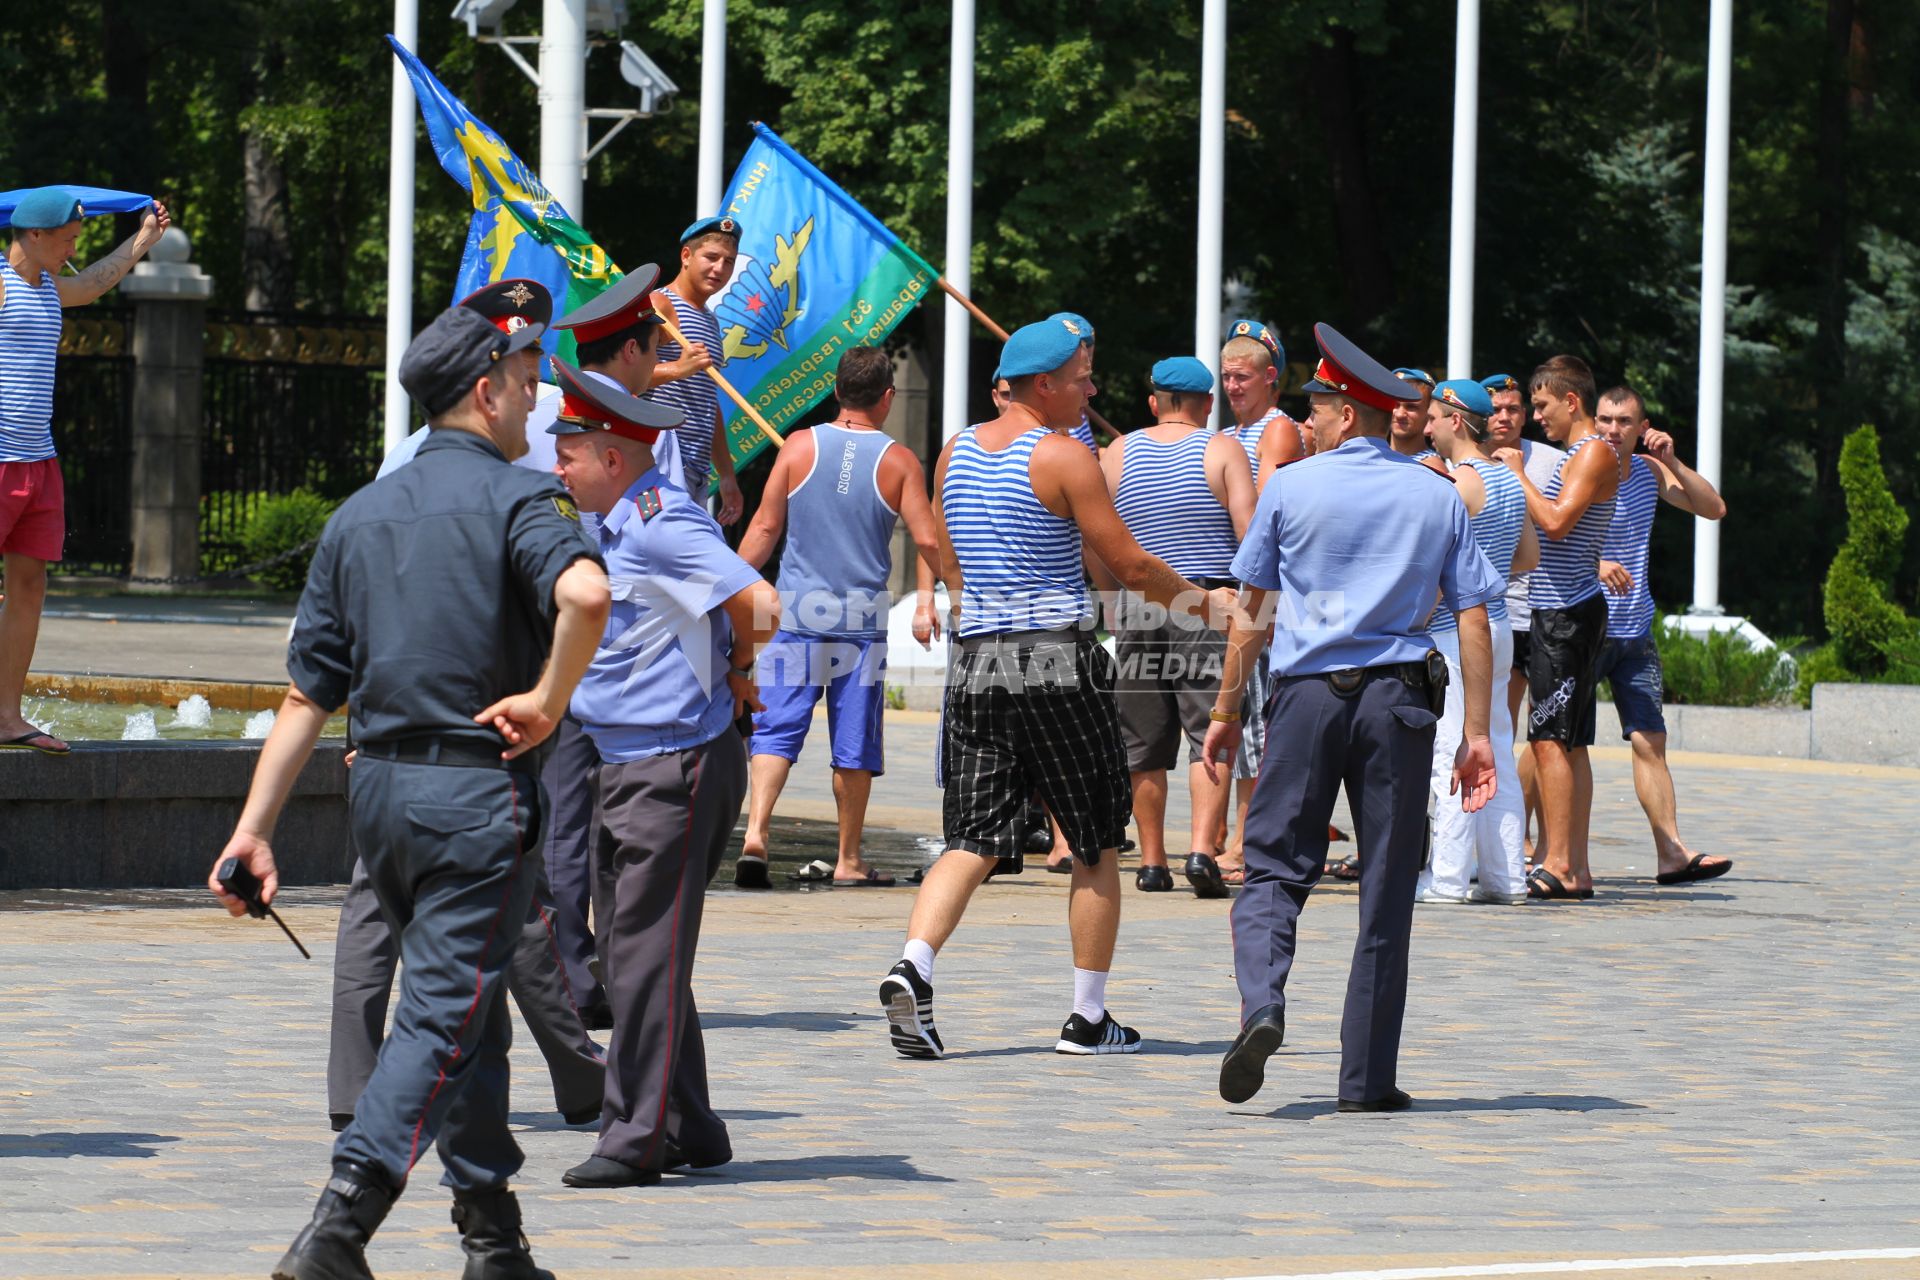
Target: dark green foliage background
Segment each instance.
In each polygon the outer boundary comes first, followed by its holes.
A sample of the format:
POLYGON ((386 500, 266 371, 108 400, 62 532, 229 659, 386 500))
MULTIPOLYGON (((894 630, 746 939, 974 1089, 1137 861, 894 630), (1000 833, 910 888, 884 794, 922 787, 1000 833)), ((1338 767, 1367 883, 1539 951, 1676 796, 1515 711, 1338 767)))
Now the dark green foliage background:
MULTIPOLYGON (((1743 0, 1736 8, 1723 600, 1771 632, 1823 635, 1822 580, 1845 531, 1837 458, 1847 429, 1873 420, 1894 502, 1912 508, 1920 420, 1920 7, 1904 0, 1743 0), (1846 53, 1833 56, 1828 23, 1837 13, 1846 53)), ((283 165, 290 194, 292 300, 311 312, 382 310, 391 4, 367 0, 79 0, 61 7, 0 0, 0 187, 66 180, 151 190, 168 198, 229 307, 241 305, 246 135, 283 165)), ((1653 417, 1693 456, 1706 5, 1485 0, 1476 363, 1524 376, 1540 357, 1568 350, 1643 388, 1653 417)), ((975 298, 1008 326, 1069 306, 1099 326, 1104 412, 1123 427, 1143 420, 1142 372, 1191 342, 1200 5, 1166 0, 983 0, 979 17, 975 298)), ((1301 360, 1320 318, 1363 338, 1389 363, 1440 363, 1444 353, 1454 4, 1276 0, 1230 7, 1227 269, 1301 360)), ((746 120, 766 119, 937 265, 944 238, 947 9, 854 0, 734 0, 730 6, 729 169, 747 143, 746 120)), ((694 207, 700 0, 634 0, 627 30, 685 89, 673 114, 632 126, 591 167, 582 219, 623 264, 668 259, 694 207)), ((427 3, 419 52, 531 162, 537 159, 537 100, 521 73, 427 3)), ((463 194, 434 165, 422 140, 418 187, 416 311, 421 318, 446 301, 467 218, 463 194)), ((1668 512, 1656 526, 1655 591, 1664 604, 1684 603, 1690 588, 1690 521, 1668 512)), ((589 61, 589 104, 629 102, 609 49, 589 61)), ((1890 598, 1911 603, 1920 556, 1911 527, 1890 598)), ((939 308, 923 308, 899 336, 937 352, 939 308)), ((509 32, 536 33, 540 4, 524 0, 507 16, 509 32)), ((83 248, 97 253, 114 232, 101 221, 83 248)), ((982 339, 974 369, 990 369, 991 344, 982 339)))

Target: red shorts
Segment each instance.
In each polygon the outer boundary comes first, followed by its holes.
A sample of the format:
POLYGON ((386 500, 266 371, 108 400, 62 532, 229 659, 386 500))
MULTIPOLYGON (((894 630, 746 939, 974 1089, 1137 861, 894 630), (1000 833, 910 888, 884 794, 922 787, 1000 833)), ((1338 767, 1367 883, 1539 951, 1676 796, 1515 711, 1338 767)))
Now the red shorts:
POLYGON ((49 562, 62 560, 65 525, 63 478, 58 458, 27 462, 0 462, 0 553, 17 554, 49 562))

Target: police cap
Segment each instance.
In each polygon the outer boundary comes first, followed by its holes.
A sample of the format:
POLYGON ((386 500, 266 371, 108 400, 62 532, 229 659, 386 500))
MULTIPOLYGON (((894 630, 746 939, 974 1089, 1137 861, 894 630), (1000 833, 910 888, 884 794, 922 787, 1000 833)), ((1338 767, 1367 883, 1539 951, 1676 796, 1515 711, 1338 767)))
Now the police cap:
POLYGON ((584 304, 561 317, 554 327, 573 331, 577 342, 590 343, 641 323, 662 325, 665 319, 654 309, 652 295, 661 274, 657 264, 647 263, 625 274, 623 278, 584 304))
POLYGON ((459 300, 457 305, 476 311, 504 332, 511 333, 529 324, 552 325, 553 297, 546 286, 535 280, 522 278, 509 278, 483 286, 459 300))
POLYGON ((600 430, 644 443, 652 443, 660 430, 676 429, 684 423, 683 411, 635 397, 620 388, 592 377, 556 358, 551 363, 563 398, 555 422, 546 429, 550 435, 568 435, 600 430))
POLYGON ((403 355, 398 372, 401 385, 421 406, 430 420, 454 408, 481 377, 489 374, 501 358, 535 345, 545 331, 545 325, 532 322, 508 334, 473 309, 457 305, 445 310, 414 338, 403 355))
POLYGON ((1322 357, 1311 380, 1301 389, 1307 393, 1342 395, 1373 408, 1388 412, 1399 404, 1420 399, 1425 391, 1416 389, 1370 356, 1328 324, 1321 322, 1314 326, 1314 336, 1322 357))

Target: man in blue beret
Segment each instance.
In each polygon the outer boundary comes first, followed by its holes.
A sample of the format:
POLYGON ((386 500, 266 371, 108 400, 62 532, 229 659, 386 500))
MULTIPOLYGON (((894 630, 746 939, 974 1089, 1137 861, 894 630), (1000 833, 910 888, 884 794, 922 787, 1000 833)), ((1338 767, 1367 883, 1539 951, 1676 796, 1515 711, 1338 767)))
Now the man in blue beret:
MULTIPOLYGON (((1058 312, 1047 320, 1064 322, 1070 329, 1077 330, 1082 336, 1082 342, 1091 357, 1094 353, 1096 334, 1091 322, 1079 314, 1071 312, 1058 312)), ((1097 455, 1100 450, 1087 412, 1083 411, 1080 422, 1069 430, 1069 434, 1097 455)))
POLYGON ((138 231, 109 255, 68 278, 59 274, 74 254, 86 209, 65 187, 43 187, 22 198, 11 215, 12 242, 0 269, 0 553, 4 558, 4 604, 0 604, 0 749, 29 750, 51 755, 67 755, 70 746, 27 721, 21 711, 25 679, 34 652, 45 595, 48 563, 62 559, 65 529, 64 486, 51 429, 56 357, 62 334, 62 309, 88 304, 112 289, 159 239, 170 223, 166 209, 157 202, 149 208, 138 231))
POLYGON ((943 450, 937 467, 934 504, 940 515, 941 571, 955 605, 952 659, 942 718, 944 854, 927 872, 914 905, 902 958, 882 980, 879 994, 896 1051, 910 1058, 939 1058, 945 1052, 932 1017, 934 955, 956 928, 974 889, 1022 847, 1027 799, 1037 791, 1060 826, 1074 858, 1068 909, 1075 968, 1073 1009, 1054 1047, 1063 1054, 1136 1053, 1141 1035, 1111 1017, 1104 995, 1118 928, 1118 847, 1132 810, 1126 762, 1113 695, 1114 664, 1097 641, 1083 572, 1083 548, 1128 590, 1183 613, 1225 612, 1233 594, 1209 593, 1142 549, 1118 516, 1095 458, 1063 434, 1084 412, 1092 381, 1092 358, 1076 325, 1056 317, 1018 329, 1004 345, 998 373, 1008 379, 1011 400, 1000 418, 962 430, 943 450))
POLYGON ((731 216, 715 215, 697 219, 681 233, 678 276, 664 289, 653 294, 654 309, 689 339, 686 347, 664 334, 658 344, 658 361, 646 399, 683 411, 687 425, 662 444, 663 472, 704 506, 711 477, 718 477, 718 521, 727 526, 738 520, 745 508, 726 437, 718 387, 706 371, 725 363, 725 343, 710 303, 732 278, 739 249, 740 226, 731 216))
MULTIPOLYGON (((1230 893, 1214 856, 1219 828, 1225 819, 1230 782, 1210 779, 1200 760, 1210 705, 1219 680, 1225 638, 1199 620, 1173 614, 1124 591, 1096 565, 1094 579, 1108 593, 1120 673, 1116 696, 1141 844, 1137 890, 1162 893, 1174 887, 1164 832, 1169 770, 1177 763, 1184 737, 1192 829, 1182 872, 1199 897, 1224 898, 1230 893)), ((1192 356, 1158 361, 1151 370, 1148 403, 1155 425, 1117 438, 1102 455, 1102 468, 1118 514, 1142 548, 1206 589, 1236 589, 1230 565, 1254 506, 1254 488, 1243 448, 1232 436, 1210 429, 1215 379, 1210 369, 1192 356)))

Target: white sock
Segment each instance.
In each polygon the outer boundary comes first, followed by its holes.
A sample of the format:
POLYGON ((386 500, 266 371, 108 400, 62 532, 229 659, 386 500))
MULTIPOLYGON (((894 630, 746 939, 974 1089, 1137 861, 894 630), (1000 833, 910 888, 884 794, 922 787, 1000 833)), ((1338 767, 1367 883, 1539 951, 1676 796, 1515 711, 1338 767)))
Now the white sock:
POLYGON ((927 942, 917 939, 910 939, 903 949, 902 958, 911 962, 923 981, 931 984, 935 955, 935 951, 927 942))
POLYGON ((1106 1016, 1105 992, 1108 975, 1107 971, 1092 971, 1075 967, 1074 972, 1074 993, 1073 1012, 1078 1014, 1091 1024, 1097 1024, 1106 1016))

